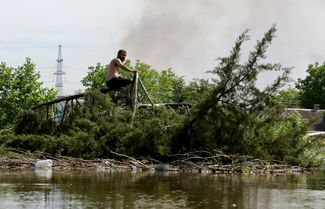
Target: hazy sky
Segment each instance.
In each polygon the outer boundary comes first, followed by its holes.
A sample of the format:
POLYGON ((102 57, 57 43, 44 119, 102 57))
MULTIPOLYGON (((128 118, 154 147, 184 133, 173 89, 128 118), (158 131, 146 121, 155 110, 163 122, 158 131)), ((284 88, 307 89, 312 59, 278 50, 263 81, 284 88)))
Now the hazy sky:
MULTIPOLYGON (((247 51, 251 50, 256 40, 261 38, 267 29, 276 24, 278 29, 277 36, 267 53, 269 62, 278 62, 287 67, 294 67, 291 77, 295 79, 304 77, 308 64, 325 61, 325 0, 319 0, 146 0, 58 0, 54 1, 46 0, 0 0, 1 11, 0 16, 0 61, 6 62, 10 66, 15 67, 24 63, 26 57, 31 57, 40 72, 45 85, 54 88, 54 73, 56 69, 56 63, 58 44, 62 44, 63 70, 66 74, 64 81, 64 94, 72 94, 77 90, 83 88, 80 81, 87 73, 87 68, 98 63, 106 64, 115 56, 118 49, 123 48, 128 51, 128 57, 134 62, 138 59, 158 69, 165 69, 170 67, 177 73, 184 76, 188 80, 193 78, 210 77, 204 73, 218 64, 215 58, 229 55, 230 50, 239 34, 246 29, 250 29, 251 40, 244 45, 243 58, 244 62, 247 51)), ((262 86, 269 82, 270 75, 261 77, 258 83, 262 86)))

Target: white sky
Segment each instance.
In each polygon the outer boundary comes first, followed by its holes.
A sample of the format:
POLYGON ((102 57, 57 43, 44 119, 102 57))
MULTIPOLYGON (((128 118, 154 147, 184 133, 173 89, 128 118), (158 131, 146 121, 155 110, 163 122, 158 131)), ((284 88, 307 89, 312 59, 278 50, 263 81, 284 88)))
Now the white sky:
MULTIPOLYGON (((243 53, 244 57, 252 47, 256 40, 261 38, 266 30, 275 23, 278 29, 277 36, 267 53, 268 57, 267 61, 280 63, 286 67, 292 66, 294 69, 291 76, 295 79, 304 77, 307 66, 317 61, 321 63, 325 61, 325 1, 321 0, 171 0, 60 0, 53 1, 46 0, 0 0, 0 61, 6 62, 10 66, 15 67, 24 63, 26 57, 31 57, 41 74, 45 86, 54 87, 54 73, 56 69, 56 63, 58 44, 62 44, 63 70, 66 74, 64 81, 64 94, 72 94, 79 89, 83 89, 80 81, 87 73, 88 66, 93 66, 97 63, 107 64, 116 54, 118 49, 123 48, 127 50, 130 59, 134 62, 138 59, 159 69, 165 69, 170 67, 177 73, 188 79, 200 77, 209 77, 205 72, 218 64, 215 57, 227 56, 237 37, 244 29, 249 28, 252 41, 245 44, 243 53)), ((269 82, 269 75, 260 77, 259 85, 263 86, 269 82)))

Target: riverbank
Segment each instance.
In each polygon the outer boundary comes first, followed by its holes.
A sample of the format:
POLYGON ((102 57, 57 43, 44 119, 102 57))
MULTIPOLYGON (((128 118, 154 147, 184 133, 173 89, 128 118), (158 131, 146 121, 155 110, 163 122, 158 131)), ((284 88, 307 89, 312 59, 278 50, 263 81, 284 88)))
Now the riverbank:
POLYGON ((257 159, 247 156, 231 156, 223 154, 219 156, 219 162, 215 159, 211 159, 211 157, 201 157, 193 153, 173 156, 173 160, 163 163, 149 157, 144 159, 136 159, 132 157, 118 153, 112 152, 117 157, 114 159, 91 159, 87 160, 65 156, 55 157, 44 154, 40 155, 18 150, 12 150, 0 155, 0 169, 33 169, 33 166, 36 161, 42 159, 51 159, 53 163, 52 169, 57 170, 74 170, 78 169, 85 170, 110 171, 152 172, 166 172, 199 173, 232 174, 296 174, 313 171, 309 169, 297 166, 291 166, 281 162, 274 162, 257 159), (221 163, 220 158, 227 158, 228 163, 221 163))

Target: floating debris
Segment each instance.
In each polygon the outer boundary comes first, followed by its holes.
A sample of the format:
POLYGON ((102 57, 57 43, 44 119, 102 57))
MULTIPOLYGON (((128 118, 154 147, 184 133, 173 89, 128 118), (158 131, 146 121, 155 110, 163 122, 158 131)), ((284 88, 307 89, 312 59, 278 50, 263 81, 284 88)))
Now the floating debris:
POLYGON ((39 160, 35 162, 34 167, 36 169, 52 169, 53 162, 51 161, 53 160, 47 159, 45 160, 39 160))

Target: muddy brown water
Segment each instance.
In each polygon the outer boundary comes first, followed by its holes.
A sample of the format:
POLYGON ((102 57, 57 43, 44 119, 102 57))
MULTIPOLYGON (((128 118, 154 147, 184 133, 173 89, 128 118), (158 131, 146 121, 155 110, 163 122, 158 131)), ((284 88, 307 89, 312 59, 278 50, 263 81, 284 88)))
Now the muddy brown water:
POLYGON ((270 209, 280 208, 289 209, 306 208, 325 209, 325 173, 321 171, 311 174, 289 175, 231 175, 166 173, 141 173, 119 172, 76 171, 36 170, 0 170, 0 209, 39 208, 163 208, 214 208, 270 209))

